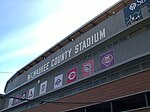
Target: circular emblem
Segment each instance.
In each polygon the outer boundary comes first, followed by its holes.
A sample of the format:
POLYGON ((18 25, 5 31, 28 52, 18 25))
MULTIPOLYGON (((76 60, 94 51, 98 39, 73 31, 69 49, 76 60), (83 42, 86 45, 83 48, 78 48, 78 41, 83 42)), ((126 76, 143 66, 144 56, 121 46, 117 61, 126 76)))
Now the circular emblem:
POLYGON ((76 76, 76 72, 74 71, 73 71, 69 73, 68 78, 69 80, 73 80, 76 76))
POLYGON ((58 78, 55 83, 55 85, 59 85, 61 82, 60 78, 59 80, 58 78))
POLYGON ((133 11, 134 10, 135 10, 137 4, 136 3, 132 3, 129 7, 129 9, 133 11))
POLYGON ((92 65, 89 63, 88 63, 84 65, 84 71, 87 72, 91 72, 92 70, 92 65))

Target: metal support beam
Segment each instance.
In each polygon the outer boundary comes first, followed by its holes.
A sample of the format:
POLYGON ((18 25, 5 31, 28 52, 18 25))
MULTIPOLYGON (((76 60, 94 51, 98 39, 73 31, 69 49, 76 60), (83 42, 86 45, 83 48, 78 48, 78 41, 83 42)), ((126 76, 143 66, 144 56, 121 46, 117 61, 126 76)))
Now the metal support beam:
POLYGON ((55 53, 53 51, 49 50, 50 53, 55 53))
POLYGON ((148 107, 148 100, 147 93, 144 94, 144 95, 146 107, 148 107))
POLYGON ((96 26, 96 24, 92 22, 90 23, 94 26, 92 27, 96 26))
POLYGON ((86 106, 84 109, 84 112, 86 112, 86 106))
POLYGON ((83 35, 83 32, 79 30, 78 30, 81 36, 82 33, 83 35))
POLYGON ((64 47, 62 46, 59 44, 58 43, 59 48, 60 48, 64 47))
POLYGON ((110 102, 110 106, 111 112, 113 112, 113 104, 114 103, 110 102))

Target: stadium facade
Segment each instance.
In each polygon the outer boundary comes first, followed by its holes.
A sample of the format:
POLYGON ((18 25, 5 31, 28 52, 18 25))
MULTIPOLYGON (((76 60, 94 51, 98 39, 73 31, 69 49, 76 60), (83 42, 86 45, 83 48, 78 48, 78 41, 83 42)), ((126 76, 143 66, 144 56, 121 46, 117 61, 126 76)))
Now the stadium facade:
POLYGON ((5 95, 0 96, 1 112, 149 112, 150 110, 150 0, 122 0, 117 3, 69 35, 58 43, 21 69, 8 80, 5 89, 5 95))

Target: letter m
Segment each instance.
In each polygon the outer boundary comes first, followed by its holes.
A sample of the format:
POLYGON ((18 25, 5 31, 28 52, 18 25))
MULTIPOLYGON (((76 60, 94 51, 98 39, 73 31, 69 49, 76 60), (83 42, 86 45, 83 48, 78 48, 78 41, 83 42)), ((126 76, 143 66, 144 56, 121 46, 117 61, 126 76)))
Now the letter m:
POLYGON ((100 40, 106 37, 106 35, 105 28, 102 29, 104 30, 100 30, 100 40))

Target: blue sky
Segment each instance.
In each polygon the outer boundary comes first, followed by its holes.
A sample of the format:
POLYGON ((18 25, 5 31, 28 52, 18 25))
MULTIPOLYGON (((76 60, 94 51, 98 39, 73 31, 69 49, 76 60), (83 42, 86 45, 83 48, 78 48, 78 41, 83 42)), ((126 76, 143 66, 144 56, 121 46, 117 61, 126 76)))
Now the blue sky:
POLYGON ((0 0, 0 93, 3 93, 4 87, 7 81, 13 74, 26 65, 45 51, 54 45, 62 39, 87 22, 118 1, 119 0, 109 0, 109 2, 105 0, 104 1, 98 0, 0 0), (5 72, 11 72, 9 73, 3 73, 5 72))

